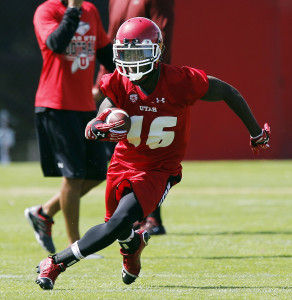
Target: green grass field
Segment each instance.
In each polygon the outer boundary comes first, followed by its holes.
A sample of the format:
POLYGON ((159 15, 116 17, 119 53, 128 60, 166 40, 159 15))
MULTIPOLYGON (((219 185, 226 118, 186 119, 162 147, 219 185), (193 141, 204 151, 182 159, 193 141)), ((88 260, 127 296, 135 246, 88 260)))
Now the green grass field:
MULTIPOLYGON (((114 244, 100 252, 104 259, 85 260, 69 268, 57 280, 53 291, 43 291, 34 282, 36 276, 35 265, 48 254, 36 243, 32 230, 25 219, 23 212, 26 207, 43 203, 58 190, 60 179, 43 178, 38 163, 14 163, 8 166, 0 166, 0 299, 292 299, 292 161, 255 161, 184 162, 183 181, 171 190, 162 207, 162 213, 167 235, 163 236, 153 236, 143 253, 141 277, 130 286, 123 285, 121 278, 121 260, 118 243, 114 244)), ((81 230, 82 234, 93 225, 103 222, 104 208, 104 184, 84 197, 81 208, 81 230)), ((56 217, 53 232, 54 240, 58 251, 68 246, 62 216, 60 212, 56 217)))

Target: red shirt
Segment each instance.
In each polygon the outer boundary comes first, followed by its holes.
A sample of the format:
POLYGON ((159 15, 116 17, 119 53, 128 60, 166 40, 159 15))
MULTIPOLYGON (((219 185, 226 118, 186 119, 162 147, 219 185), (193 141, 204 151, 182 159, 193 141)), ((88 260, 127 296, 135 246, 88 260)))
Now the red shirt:
POLYGON ((160 77, 155 89, 148 97, 138 87, 131 83, 126 77, 121 75, 116 71, 112 74, 108 74, 104 75, 101 81, 101 89, 104 95, 108 97, 115 103, 117 107, 123 108, 128 113, 131 118, 132 125, 127 137, 127 141, 119 142, 115 149, 113 160, 131 169, 142 170, 159 170, 175 175, 179 173, 181 169, 181 162, 184 156, 189 135, 190 113, 190 106, 207 93, 209 83, 205 72, 194 68, 186 67, 177 67, 165 64, 161 64, 160 77))
POLYGON ((104 47, 110 42, 103 28, 98 11, 94 5, 88 2, 84 1, 82 5, 82 13, 78 28, 64 54, 56 54, 46 46, 46 41, 48 37, 58 26, 61 22, 67 8, 58 0, 48 0, 39 6, 35 12, 34 19, 35 32, 43 58, 43 66, 35 101, 35 106, 40 107, 48 107, 56 109, 83 111, 91 111, 96 109, 92 94, 92 90, 96 58, 95 54, 96 50, 104 47))

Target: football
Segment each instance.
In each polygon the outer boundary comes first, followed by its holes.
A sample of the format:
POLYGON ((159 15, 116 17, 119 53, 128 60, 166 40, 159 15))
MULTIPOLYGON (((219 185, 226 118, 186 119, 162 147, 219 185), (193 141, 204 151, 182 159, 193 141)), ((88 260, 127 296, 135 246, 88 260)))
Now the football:
POLYGON ((115 128, 114 130, 117 131, 122 131, 126 130, 128 133, 131 127, 131 120, 129 116, 126 111, 120 108, 111 108, 112 112, 106 117, 105 121, 107 124, 116 122, 122 120, 126 121, 125 122, 125 124, 115 128))

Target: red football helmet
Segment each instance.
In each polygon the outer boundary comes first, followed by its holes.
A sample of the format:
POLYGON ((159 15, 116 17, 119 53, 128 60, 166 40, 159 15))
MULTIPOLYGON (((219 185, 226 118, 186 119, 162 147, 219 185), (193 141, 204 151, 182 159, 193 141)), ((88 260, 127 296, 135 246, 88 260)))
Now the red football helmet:
POLYGON ((127 77, 132 81, 139 81, 146 75, 158 67, 158 63, 162 52, 163 46, 162 34, 158 26, 152 21, 146 18, 140 17, 136 17, 128 20, 121 25, 116 35, 113 46, 114 60, 117 69, 120 74, 127 77))

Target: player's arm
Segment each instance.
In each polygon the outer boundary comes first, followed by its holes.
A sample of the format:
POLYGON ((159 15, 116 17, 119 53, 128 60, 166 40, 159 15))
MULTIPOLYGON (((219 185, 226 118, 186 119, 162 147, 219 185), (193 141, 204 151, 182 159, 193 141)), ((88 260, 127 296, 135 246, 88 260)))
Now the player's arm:
POLYGON ((60 24, 48 37, 46 41, 46 46, 54 52, 60 54, 64 52, 69 44, 77 29, 79 24, 81 12, 80 8, 82 4, 83 0, 69 0, 67 9, 60 24))
POLYGON ((113 108, 116 107, 116 106, 112 100, 108 97, 104 98, 104 99, 100 105, 97 116, 98 116, 104 111, 107 109, 113 108))
POLYGON ((209 83, 209 87, 207 93, 200 99, 207 101, 218 101, 222 100, 234 111, 236 115, 240 118, 247 128, 250 134, 251 138, 251 146, 254 151, 258 150, 258 146, 265 148, 269 147, 267 143, 268 143, 269 139, 269 129, 267 124, 263 130, 261 128, 256 120, 247 103, 243 97, 234 87, 223 81, 217 78, 208 75, 209 83))

